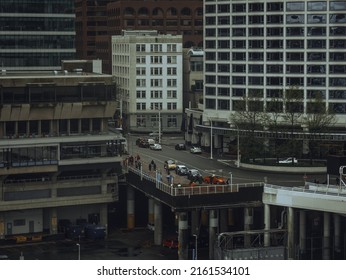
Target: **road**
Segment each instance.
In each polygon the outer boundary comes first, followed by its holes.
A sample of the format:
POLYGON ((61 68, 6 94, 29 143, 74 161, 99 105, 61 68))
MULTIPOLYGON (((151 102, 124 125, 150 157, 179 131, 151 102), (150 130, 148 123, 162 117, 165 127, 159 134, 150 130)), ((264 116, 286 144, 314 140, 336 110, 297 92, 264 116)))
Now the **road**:
MULTIPOLYGON (((220 175, 228 178, 231 171, 232 175, 232 180, 233 184, 242 183, 264 182, 266 176, 267 183, 283 186, 304 186, 304 176, 301 174, 294 174, 288 173, 282 174, 275 172, 268 172, 252 170, 245 170, 237 167, 228 161, 228 163, 224 162, 222 157, 219 158, 215 155, 212 160, 209 153, 203 153, 199 155, 190 153, 189 148, 186 150, 175 150, 174 143, 182 143, 185 141, 181 139, 169 139, 168 135, 162 142, 162 151, 154 151, 147 148, 140 148, 134 144, 138 136, 132 135, 129 140, 129 150, 132 155, 136 155, 139 154, 142 160, 149 163, 152 159, 156 162, 158 170, 163 170, 164 161, 168 159, 174 159, 180 164, 186 165, 190 169, 192 168, 200 170, 203 176, 212 174, 220 175)), ((307 180, 310 181, 318 180, 323 183, 326 179, 325 175, 317 174, 309 174, 307 180)))

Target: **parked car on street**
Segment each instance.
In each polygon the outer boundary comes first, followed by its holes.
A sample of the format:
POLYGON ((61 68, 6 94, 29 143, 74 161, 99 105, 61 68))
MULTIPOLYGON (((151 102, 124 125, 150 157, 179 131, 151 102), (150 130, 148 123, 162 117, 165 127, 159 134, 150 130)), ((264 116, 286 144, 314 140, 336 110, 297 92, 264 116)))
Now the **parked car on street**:
POLYGON ((148 223, 147 225, 147 229, 151 231, 154 231, 155 229, 155 227, 153 223, 148 223))
POLYGON ((299 161, 295 158, 290 157, 283 160, 281 160, 280 159, 279 164, 292 164, 292 160, 294 164, 297 164, 298 162, 299 161))
POLYGON ((165 239, 163 242, 163 246, 171 249, 177 249, 178 247, 178 239, 172 238, 174 239, 165 239))
POLYGON ((177 165, 175 170, 176 172, 176 174, 181 175, 187 175, 188 173, 188 168, 184 165, 177 165))
POLYGON ((156 143, 157 144, 150 145, 150 149, 153 150, 157 150, 161 151, 162 150, 162 146, 161 145, 156 143))
POLYGON ((176 144, 175 147, 176 150, 186 150, 186 145, 183 143, 178 143, 180 144, 176 144))
POLYGON ((190 149, 190 152, 194 154, 201 154, 202 152, 202 151, 200 147, 193 146, 195 147, 191 147, 190 149))
POLYGON ((162 131, 161 133, 158 131, 154 131, 150 133, 149 132, 149 136, 157 137, 162 136, 162 131))
POLYGON ((187 176, 188 180, 195 182, 199 182, 201 183, 203 182, 203 178, 199 170, 195 169, 190 169, 188 172, 187 176))
POLYGON ((175 160, 169 159, 171 160, 166 160, 164 164, 164 168, 170 170, 175 170, 176 168, 176 164, 175 160))
POLYGON ((220 176, 212 175, 210 176, 205 176, 203 179, 204 182, 210 184, 219 184, 224 185, 228 184, 226 183, 227 179, 226 181, 223 177, 220 176))

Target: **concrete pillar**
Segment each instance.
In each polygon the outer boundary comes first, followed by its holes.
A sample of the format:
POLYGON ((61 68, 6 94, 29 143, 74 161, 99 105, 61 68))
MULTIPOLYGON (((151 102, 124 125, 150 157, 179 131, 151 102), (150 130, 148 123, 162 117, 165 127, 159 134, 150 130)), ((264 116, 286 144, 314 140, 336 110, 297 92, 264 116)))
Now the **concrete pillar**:
POLYGON ((163 229, 162 222, 162 203, 158 201, 153 201, 154 211, 154 220, 153 222, 155 226, 154 235, 154 244, 157 245, 162 245, 163 233, 162 227, 163 229))
POLYGON ((209 210, 209 258, 210 260, 214 259, 214 247, 216 236, 217 231, 218 227, 218 222, 217 211, 215 210, 209 210))
POLYGON ((330 213, 328 212, 324 212, 324 216, 323 231, 323 257, 321 257, 325 260, 329 260, 330 258, 330 213))
POLYGON ((69 118, 67 121, 67 135, 71 135, 71 121, 69 118))
POLYGON ((38 135, 41 136, 42 134, 42 121, 40 120, 38 120, 38 135))
POLYGON ((300 210, 299 213, 299 241, 300 255, 305 254, 306 248, 306 214, 305 210, 300 210))
MULTIPOLYGON (((253 208, 245 207, 244 210, 244 231, 249 231, 251 228, 252 223, 253 225, 253 208)), ((251 245, 251 237, 249 234, 245 234, 244 237, 244 246, 245 248, 249 248, 251 245)))
POLYGON ((178 255, 180 260, 187 260, 188 258, 188 216, 186 212, 179 212, 178 217, 179 218, 178 225, 178 255))
POLYGON ((108 211, 107 204, 101 204, 100 207, 100 224, 105 226, 106 230, 106 238, 108 235, 108 211))
POLYGON ((127 188, 127 228, 130 229, 134 229, 135 225, 135 193, 133 188, 129 186, 127 188))
POLYGON ((82 119, 78 119, 78 134, 81 134, 82 132, 82 119))
POLYGON ((18 121, 15 121, 15 125, 14 129, 15 131, 14 132, 14 136, 17 137, 18 133, 18 121))
POLYGON ((57 211, 56 207, 52 207, 54 208, 50 208, 50 234, 57 234, 58 232, 57 211))
POLYGON ((204 226, 208 226, 208 214, 207 210, 203 210, 205 209, 201 210, 201 224, 204 226))
POLYGON ((287 224, 288 240, 287 244, 288 250, 288 259, 294 259, 294 209, 291 207, 288 208, 287 220, 287 224))
POLYGON ((51 120, 49 122, 49 135, 54 135, 54 131, 55 133, 54 128, 54 122, 55 121, 51 120))
POLYGON ((228 230, 228 210, 226 207, 225 209, 221 209, 219 210, 220 228, 220 232, 227 232, 228 230))
POLYGON ((271 228, 271 224, 270 209, 270 205, 268 204, 264 204, 264 227, 265 231, 264 236, 264 245, 265 247, 269 247, 271 245, 270 242, 270 232, 269 232, 271 228))
POLYGON ((197 209, 191 211, 191 237, 194 234, 198 235, 199 233, 199 210, 197 209))
POLYGON ((5 221, 4 217, 2 213, 0 213, 0 239, 4 239, 5 237, 5 221))
POLYGON ((154 224, 154 201, 155 203, 154 199, 150 198, 148 200, 148 223, 153 224, 154 224))
POLYGON ((26 124, 26 135, 29 136, 30 136, 30 121, 27 121, 26 124))
POLYGON ((336 253, 340 253, 341 252, 340 235, 341 234, 340 227, 340 215, 335 213, 333 214, 334 220, 334 250, 336 253))
POLYGON ((89 120, 89 132, 92 133, 93 129, 93 120, 91 117, 89 120))

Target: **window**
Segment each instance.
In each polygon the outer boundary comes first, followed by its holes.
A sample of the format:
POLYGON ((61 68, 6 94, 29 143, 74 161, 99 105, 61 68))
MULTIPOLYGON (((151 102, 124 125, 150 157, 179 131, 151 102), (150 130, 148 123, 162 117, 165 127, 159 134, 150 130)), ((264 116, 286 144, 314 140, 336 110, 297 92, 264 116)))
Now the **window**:
POLYGON ((177 75, 177 69, 173 67, 169 67, 168 69, 167 67, 167 75, 177 75))
POLYGON ((304 28, 302 27, 289 27, 287 28, 286 29, 286 35, 289 36, 304 36, 304 28))
POLYGON ((136 44, 136 51, 139 52, 145 52, 145 44, 136 44))
POLYGON ((144 79, 136 79, 136 86, 141 87, 145 87, 146 85, 146 80, 144 79))
POLYGON ((217 101, 218 107, 217 105, 218 109, 219 110, 230 110, 230 100, 226 100, 218 99, 217 101))
POLYGON ((170 127, 177 127, 177 117, 174 115, 168 115, 167 118, 167 126, 170 127))
POLYGON ((232 16, 232 23, 233 25, 246 24, 246 16, 232 16))
POLYGON ((138 102, 140 103, 136 103, 136 106, 137 110, 146 110, 146 103, 142 102, 144 103, 138 102))
POLYGON ((218 43, 218 48, 221 49, 229 49, 230 47, 230 41, 228 40, 219 40, 218 43))
POLYGON ((252 28, 247 29, 249 30, 249 36, 263 36, 264 34, 264 30, 265 29, 261 28, 254 27, 252 28))
POLYGON ((254 16, 249 16, 249 24, 263 24, 264 20, 264 16, 260 15, 256 15, 254 16))
POLYGON ((299 15, 293 14, 295 15, 287 15, 286 18, 286 23, 289 24, 297 24, 304 23, 304 15, 299 15))
POLYGON ((327 5, 326 6, 326 1, 316 1, 314 2, 308 2, 307 5, 307 10, 310 11, 326 11, 327 5))
POLYGON ((146 63, 146 59, 145 56, 137 56, 136 59, 136 63, 139 64, 145 64, 146 63))
POLYGON ((177 62, 177 57, 175 56, 167 56, 167 63, 170 64, 176 64, 177 62))
POLYGON ((329 56, 330 56, 330 61, 342 61, 346 60, 346 53, 344 52, 331 52, 329 56))
POLYGON ((346 72, 346 65, 330 65, 330 73, 345 74, 346 72))
POLYGON ((286 11, 304 11, 304 2, 287 2, 286 7, 286 11))
POLYGON ((232 28, 232 33, 233 37, 239 36, 244 37, 242 36, 246 36, 246 28, 232 28))
POLYGON ((230 23, 230 17, 228 16, 219 16, 218 19, 218 25, 229 25, 230 23))
POLYGON ((269 86, 277 85, 280 86, 283 84, 283 78, 281 77, 267 77, 266 84, 269 86))
POLYGON ((303 86, 304 84, 304 78, 300 77, 287 77, 286 80, 286 85, 289 86, 303 86))
POLYGON ((193 72, 198 72, 203 71, 203 62, 201 61, 190 61, 190 70, 193 72))
POLYGON ((330 27, 330 36, 345 36, 346 34, 346 27, 342 26, 336 26, 334 27, 330 27))
POLYGON ((264 4, 262 3, 249 3, 249 12, 255 12, 264 11, 264 4))
POLYGON ((227 74, 227 76, 223 76, 219 75, 218 78, 218 84, 223 85, 229 85, 230 83, 230 78, 227 74))
POLYGON ((232 60, 235 61, 245 61, 246 59, 246 53, 242 52, 236 53, 238 52, 233 52, 232 55, 232 60))
MULTIPOLYGON (((307 68, 307 73, 316 73, 320 74, 318 73, 324 74, 326 73, 326 69, 325 65, 308 65, 307 68)), ((330 70, 332 67, 334 66, 330 66, 330 70)))
POLYGON ((246 40, 233 40, 232 43, 232 48, 235 49, 245 49, 246 47, 246 40))
POLYGON ((287 48, 292 49, 300 49, 304 48, 304 40, 287 40, 286 43, 287 48))
POLYGON ((267 48, 270 49, 282 49, 283 47, 283 40, 267 40, 267 48))
POLYGON ((176 52, 177 50, 177 45, 175 44, 167 44, 167 52, 176 52))
POLYGON ((221 37, 229 37, 230 35, 230 29, 228 28, 218 28, 218 36, 221 37))
POLYGON ((167 98, 169 99, 173 99, 177 98, 177 91, 175 90, 167 90, 167 98))
POLYGON ((267 55, 267 61, 283 61, 283 53, 279 52, 268 52, 267 55))
POLYGON ((326 28, 324 27, 308 27, 307 32, 308 32, 308 36, 325 36, 326 34, 326 28))
POLYGON ((144 67, 137 67, 136 70, 136 74, 139 76, 147 74, 146 73, 146 68, 144 67))
POLYGON ((151 62, 153 64, 161 64, 162 62, 162 56, 150 56, 151 62))
POLYGON ((275 27, 270 28, 267 28, 267 36, 281 36, 279 37, 283 36, 283 28, 279 27, 275 27))
POLYGON ((170 110, 176 110, 177 108, 177 103, 173 102, 168 102, 167 105, 167 109, 170 110))
POLYGON ((233 88, 232 91, 232 96, 239 97, 245 96, 246 93, 245 88, 233 88))
POLYGON ((345 11, 346 9, 346 1, 333 1, 331 2, 330 3, 330 10, 341 10, 345 11))
POLYGON ((151 82, 151 87, 162 87, 162 79, 152 79, 150 80, 151 82))
POLYGON ((162 68, 158 67, 151 67, 150 69, 151 75, 155 76, 158 75, 162 75, 162 68))
POLYGON ((150 109, 153 110, 162 110, 162 103, 160 102, 154 102, 150 104, 150 109))
POLYGON ((249 60, 252 61, 263 61, 263 56, 264 58, 263 52, 250 52, 249 55, 249 60))
POLYGON ((136 97, 138 98, 142 98, 140 99, 145 98, 146 98, 146 91, 142 90, 137 90, 136 93, 136 97))
POLYGON ((283 11, 283 3, 281 2, 276 2, 272 3, 267 3, 267 11, 283 11))
POLYGON ((264 44, 263 40, 249 40, 249 48, 251 49, 255 48, 258 49, 262 49, 264 44))
POLYGON ((167 86, 170 87, 176 87, 177 85, 177 80, 175 79, 167 79, 167 86))
POLYGON ((304 65, 286 65, 286 73, 290 74, 291 73, 304 73, 304 65))
POLYGON ((242 76, 232 76, 232 84, 235 85, 245 85, 246 83, 246 77, 242 76))
POLYGON ((248 79, 248 84, 251 85, 263 85, 263 77, 258 77, 254 76, 256 77, 249 76, 248 79))
POLYGON ((308 77, 307 80, 307 85, 310 86, 325 86, 325 78, 317 77, 308 77))
POLYGON ((151 98, 162 99, 162 91, 160 90, 152 90, 151 93, 151 98))
POLYGON ((205 100, 206 104, 205 105, 207 109, 216 109, 216 100, 214 99, 206 98, 205 100))
MULTIPOLYGON (((326 48, 326 40, 308 40, 308 48, 311 49, 322 48, 322 49, 326 48)), ((330 40, 332 41, 329 42, 333 41, 335 40, 330 40)), ((338 40, 336 40, 336 41, 340 41, 338 40)), ((332 44, 331 42, 330 44, 332 44)))
POLYGON ((315 24, 326 23, 326 15, 321 15, 316 14, 312 15, 308 15, 308 23, 311 24, 315 24))
POLYGON ((264 67, 263 65, 257 64, 250 64, 249 67, 249 73, 263 73, 264 67))
POLYGON ((309 61, 325 61, 326 59, 326 54, 321 52, 309 52, 308 54, 307 52, 308 60, 309 61))
POLYGON ((304 53, 300 52, 299 53, 297 52, 298 53, 291 52, 287 52, 286 55, 286 60, 289 61, 304 61, 304 53))
POLYGON ((232 67, 232 72, 235 73, 245 73, 246 71, 246 65, 240 64, 233 64, 232 67))
POLYGON ((279 65, 276 64, 272 65, 267 65, 267 73, 283 73, 283 65, 279 65))
POLYGON ((218 90, 218 96, 230 96, 230 89, 228 87, 226 88, 219 87, 218 90))
POLYGON ((246 12, 246 4, 232 4, 232 11, 233 13, 238 12, 246 12))
POLYGON ((13 226, 25 226, 26 222, 26 220, 24 219, 15 219, 17 220, 13 220, 13 226))
POLYGON ((221 73, 229 73, 230 71, 230 65, 229 63, 227 64, 218 64, 218 72, 221 73))
POLYGON ((136 121, 137 127, 146 127, 146 120, 145 115, 137 115, 136 117, 136 121))
POLYGON ((283 16, 281 15, 268 15, 267 18, 267 24, 282 24, 283 22, 283 16))
POLYGON ((330 16, 330 23, 345 23, 346 21, 346 15, 344 14, 333 14, 331 15, 330 16))

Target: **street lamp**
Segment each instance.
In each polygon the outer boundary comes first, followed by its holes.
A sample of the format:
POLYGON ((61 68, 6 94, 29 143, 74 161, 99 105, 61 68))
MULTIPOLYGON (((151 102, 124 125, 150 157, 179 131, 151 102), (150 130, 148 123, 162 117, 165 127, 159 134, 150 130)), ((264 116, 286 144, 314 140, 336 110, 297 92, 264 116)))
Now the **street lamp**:
POLYGON ((230 184, 228 185, 232 186, 233 185, 233 181, 232 172, 229 172, 230 182, 230 184))
POLYGON ((192 235, 195 237, 195 254, 194 258, 195 260, 199 259, 197 258, 198 256, 197 252, 198 248, 197 249, 198 243, 198 236, 195 234, 192 235))
POLYGON ((79 243, 75 244, 78 246, 78 260, 80 260, 80 244, 79 243))
POLYGON ((161 111, 159 108, 159 144, 161 144, 161 111))
POLYGON ((208 116, 206 117, 209 119, 210 125, 210 159, 213 159, 213 127, 211 118, 208 116))
POLYGON ((240 166, 240 148, 239 133, 239 127, 238 125, 234 123, 228 122, 229 125, 230 123, 230 127, 235 126, 237 130, 237 168, 241 167, 240 166))

